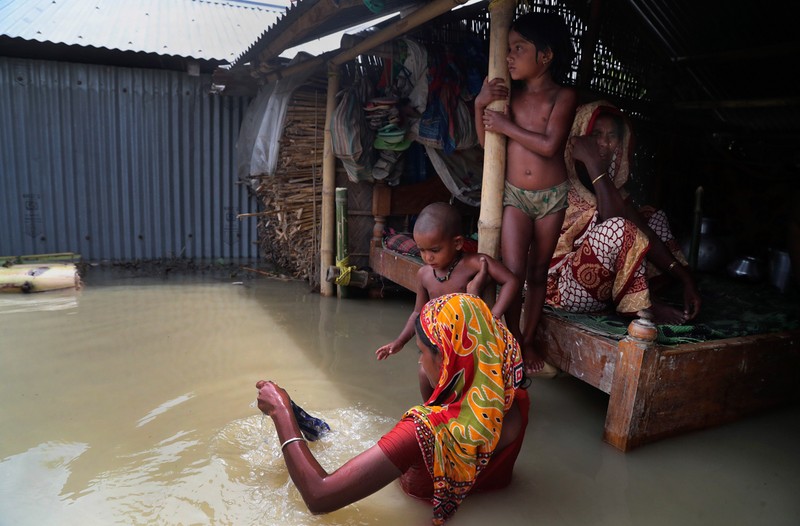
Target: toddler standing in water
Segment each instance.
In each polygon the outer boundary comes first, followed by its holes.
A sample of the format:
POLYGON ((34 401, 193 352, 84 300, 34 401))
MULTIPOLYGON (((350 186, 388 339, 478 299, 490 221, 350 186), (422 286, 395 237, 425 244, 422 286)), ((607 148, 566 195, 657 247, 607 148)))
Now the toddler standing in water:
POLYGON ((502 261, 521 283, 527 283, 524 308, 525 318, 521 323, 522 295, 518 293, 506 312, 506 323, 521 345, 526 372, 529 376, 544 372, 546 364, 533 347, 533 338, 540 318, 546 290, 547 270, 559 236, 567 204, 568 185, 564 151, 577 103, 576 90, 562 85, 569 70, 574 52, 568 28, 562 17, 552 13, 529 13, 516 19, 510 28, 507 62, 512 85, 510 90, 500 78, 486 79, 475 101, 475 118, 479 141, 484 146, 486 130, 507 136, 507 154, 501 240, 502 261), (495 100, 510 100, 506 113, 490 110, 486 107, 495 100))

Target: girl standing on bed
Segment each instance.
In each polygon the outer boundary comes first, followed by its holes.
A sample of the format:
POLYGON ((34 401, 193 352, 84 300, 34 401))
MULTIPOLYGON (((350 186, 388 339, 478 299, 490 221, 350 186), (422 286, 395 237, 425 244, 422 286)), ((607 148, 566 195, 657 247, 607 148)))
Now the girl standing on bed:
POLYGON ((533 339, 540 318, 546 290, 547 272, 564 217, 568 188, 564 151, 577 102, 575 90, 562 85, 569 70, 574 52, 568 27, 561 17, 553 13, 529 13, 514 20, 509 33, 508 70, 513 83, 510 91, 501 78, 485 80, 481 91, 475 100, 476 129, 481 146, 485 145, 485 132, 489 131, 507 136, 507 157, 501 238, 502 261, 527 288, 523 310, 521 294, 516 295, 506 314, 507 325, 520 342, 526 373, 530 376, 553 375, 555 370, 534 350, 533 339), (496 100, 510 100, 507 112, 492 111, 486 107, 496 100), (524 321, 519 320, 523 311, 525 315, 524 321))

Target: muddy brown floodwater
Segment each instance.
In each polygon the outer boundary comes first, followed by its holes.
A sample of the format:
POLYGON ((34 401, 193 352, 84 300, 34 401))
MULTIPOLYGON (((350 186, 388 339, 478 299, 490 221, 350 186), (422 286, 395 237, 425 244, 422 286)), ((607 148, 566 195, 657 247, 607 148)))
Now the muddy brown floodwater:
MULTIPOLYGON (((430 506, 405 496, 395 483, 358 503, 327 515, 311 516, 287 475, 272 424, 254 408, 255 382, 262 378, 278 381, 304 409, 329 421, 333 432, 310 447, 329 471, 376 441, 419 397, 416 376, 417 351, 412 345, 384 362, 376 362, 373 350, 397 336, 413 305, 408 297, 381 300, 324 298, 308 291, 304 283, 202 273, 138 277, 89 269, 82 291, 0 296, 0 522, 4 525, 408 525, 430 524, 430 506)), ((501 492, 469 496, 449 525, 519 525, 800 525, 800 454, 800 409, 794 405, 718 428, 670 439, 623 454, 601 441, 607 396, 571 377, 533 381, 531 422, 511 487, 501 492)))

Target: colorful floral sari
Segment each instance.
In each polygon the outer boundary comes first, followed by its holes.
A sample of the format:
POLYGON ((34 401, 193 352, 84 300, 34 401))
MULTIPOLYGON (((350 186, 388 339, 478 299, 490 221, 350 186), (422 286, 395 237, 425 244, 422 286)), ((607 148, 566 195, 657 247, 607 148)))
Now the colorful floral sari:
MULTIPOLYGON (((647 237, 630 221, 617 217, 598 223, 596 196, 580 180, 572 154, 572 146, 568 143, 565 154, 569 179, 572 185, 568 195, 568 206, 560 236, 549 268, 546 301, 549 305, 572 312, 588 313, 604 310, 611 304, 621 313, 633 313, 651 306, 648 279, 658 274, 657 268, 646 264, 645 256, 651 246, 647 237)), ((628 196, 623 187, 630 175, 630 156, 632 149, 632 133, 628 122, 624 118, 625 130, 621 145, 613 157, 607 173, 625 200, 628 196)), ((578 108, 570 136, 579 136, 591 133, 595 119, 603 112, 620 114, 619 110, 606 101, 597 101, 578 108)), ((686 262, 671 231, 664 213, 648 207, 639 211, 650 227, 662 240, 682 264, 686 262)))
POLYGON ((451 516, 474 485, 476 478, 487 464, 494 451, 501 433, 505 413, 509 410, 522 380, 523 366, 517 342, 503 324, 493 317, 489 308, 479 297, 466 294, 451 294, 436 298, 425 305, 420 315, 421 326, 426 335, 442 355, 443 363, 439 381, 430 399, 423 405, 410 408, 405 415, 413 418, 416 424, 417 439, 434 482, 433 511, 433 524, 441 524, 451 516))

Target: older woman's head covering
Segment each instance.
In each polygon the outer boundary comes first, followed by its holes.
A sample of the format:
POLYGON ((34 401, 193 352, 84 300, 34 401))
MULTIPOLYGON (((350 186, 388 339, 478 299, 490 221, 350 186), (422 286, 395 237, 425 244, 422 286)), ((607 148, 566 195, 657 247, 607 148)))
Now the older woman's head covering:
POLYGON ((479 297, 466 294, 450 294, 432 300, 424 306, 420 315, 420 324, 425 334, 442 355, 442 368, 439 380, 430 399, 423 405, 412 408, 404 415, 413 417, 416 424, 417 437, 426 463, 434 481, 433 524, 441 524, 452 515, 474 484, 476 477, 487 464, 495 449, 501 432, 505 414, 510 408, 523 377, 523 365, 518 344, 504 325, 493 317, 489 308, 479 297))
MULTIPOLYGON (((614 183, 617 188, 621 188, 627 181, 630 175, 630 158, 633 146, 633 139, 630 124, 617 107, 607 101, 599 100, 579 106, 576 111, 576 115, 569 136, 581 136, 591 134, 596 119, 603 114, 610 114, 622 117, 624 132, 620 147, 613 157, 608 171, 608 175, 614 183)), ((573 146, 568 141, 564 153, 569 180, 578 196, 592 206, 596 206, 596 198, 592 191, 586 188, 579 178, 573 156, 573 146)))

